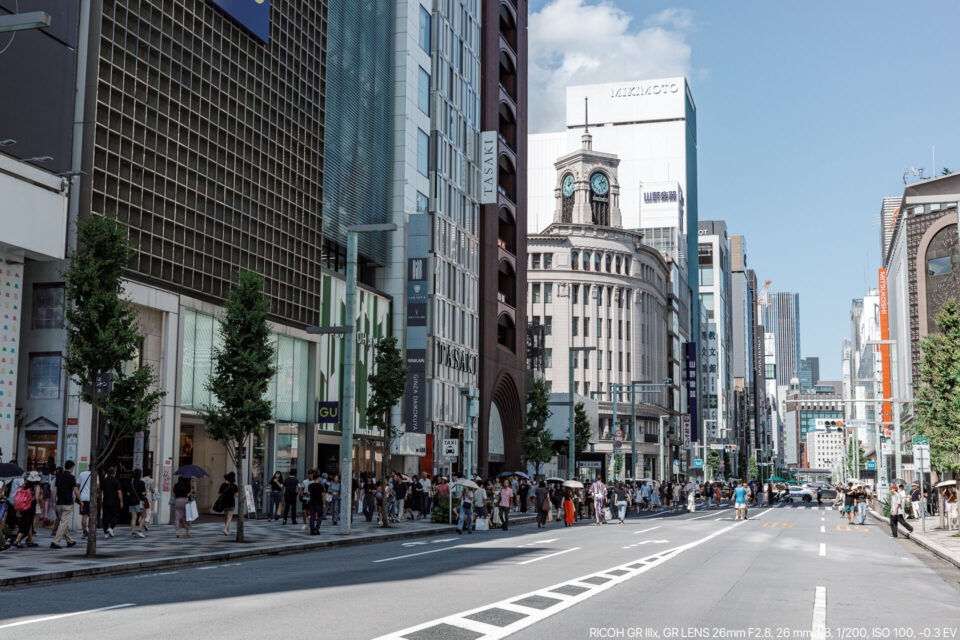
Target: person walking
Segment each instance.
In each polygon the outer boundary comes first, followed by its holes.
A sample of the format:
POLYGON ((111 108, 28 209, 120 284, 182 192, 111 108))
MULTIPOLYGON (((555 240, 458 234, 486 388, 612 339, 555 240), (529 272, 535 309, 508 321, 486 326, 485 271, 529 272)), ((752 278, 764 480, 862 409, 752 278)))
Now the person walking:
POLYGON ((629 504, 630 497, 623 482, 619 482, 617 486, 613 491, 615 504, 617 508, 617 514, 620 525, 624 524, 625 518, 629 504))
POLYGON ((107 475, 99 485, 98 490, 102 507, 102 527, 105 534, 110 538, 114 537, 114 528, 119 520, 119 515, 124 506, 122 486, 116 476, 116 467, 112 466, 107 468, 107 475))
POLYGON ((308 525, 309 511, 309 503, 310 499, 309 486, 314 480, 315 475, 313 469, 308 469, 306 475, 308 476, 302 481, 300 489, 298 491, 299 499, 301 504, 302 524, 301 530, 306 530, 308 525))
POLYGON ((910 499, 912 508, 912 519, 916 519, 920 518, 921 508, 921 490, 918 482, 914 482, 912 486, 912 490, 910 495, 910 499))
POLYGON ((855 490, 852 482, 849 481, 844 495, 844 513, 846 513, 849 524, 854 524, 854 513, 856 509, 856 501, 857 499, 855 490))
POLYGON ((816 495, 817 503, 818 507, 822 506, 822 489, 823 488, 818 485, 816 489, 816 495))
POLYGON ((38 506, 42 505, 43 495, 41 487, 42 477, 37 471, 30 471, 25 481, 13 496, 15 509, 19 520, 18 525, 18 533, 12 545, 18 548, 22 548, 22 541, 26 538, 26 546, 31 547, 39 546, 34 540, 35 532, 35 524, 38 506))
POLYGON ((340 516, 341 502, 341 483, 339 474, 334 474, 328 488, 328 502, 331 506, 332 514, 331 513, 332 521, 334 526, 338 525, 340 516))
POLYGON ((747 500, 748 490, 746 486, 746 482, 742 482, 741 485, 734 489, 734 497, 736 513, 736 520, 746 520, 748 515, 747 500))
POLYGON ((192 495, 190 479, 181 477, 174 486, 173 491, 174 504, 173 504, 175 532, 176 538, 180 538, 180 529, 182 525, 184 529, 186 537, 191 537, 190 530, 191 524, 186 515, 186 506, 192 495))
POLYGON ((322 521, 322 517, 326 502, 326 487, 321 481, 312 481, 308 487, 309 497, 308 503, 309 511, 309 535, 319 535, 320 531, 319 528, 322 521))
POLYGON ((131 537, 146 538, 142 530, 145 520, 145 512, 144 503, 146 499, 146 489, 145 484, 142 479, 142 469, 134 469, 132 478, 130 482, 129 497, 129 511, 131 515, 131 537))
POLYGON ((297 502, 300 485, 293 469, 288 472, 287 478, 283 482, 283 509, 282 524, 286 526, 289 513, 293 526, 297 524, 297 502))
POLYGON ((564 523, 567 527, 573 526, 575 522, 576 512, 574 501, 574 492, 572 488, 567 488, 566 491, 563 503, 564 523))
POLYGON ((91 478, 91 472, 89 469, 80 473, 77 479, 81 503, 80 508, 82 534, 83 539, 87 537, 87 527, 89 522, 91 478))
POLYGON ((59 524, 55 537, 50 546, 57 549, 62 548, 60 544, 61 540, 65 540, 67 547, 73 547, 76 543, 70 535, 70 526, 73 514, 74 504, 80 502, 80 494, 76 479, 73 475, 74 463, 71 459, 64 462, 64 469, 57 478, 56 487, 56 500, 59 524))
POLYGON ((519 501, 521 513, 527 513, 528 509, 528 501, 530 490, 530 485, 526 479, 523 479, 520 484, 519 489, 519 501))
POLYGON ((691 487, 687 494, 687 509, 689 513, 694 513, 696 508, 696 491, 695 487, 691 487))
POLYGON ((462 534, 465 527, 468 534, 472 534, 473 530, 473 512, 475 496, 474 490, 468 487, 464 487, 461 497, 457 530, 458 534, 462 534))
POLYGON ((590 492, 593 498, 593 503, 595 522, 596 526, 605 523, 604 512, 607 487, 598 476, 596 481, 591 485, 590 492))
POLYGON ((868 495, 866 488, 862 485, 857 485, 855 489, 856 501, 857 524, 862 526, 866 524, 867 505, 868 495))
POLYGON ((371 522, 376 509, 376 497, 377 487, 375 478, 369 476, 362 486, 362 512, 365 518, 366 522, 371 522))
POLYGON ((154 485, 150 469, 146 469, 143 473, 142 479, 144 486, 143 506, 144 508, 142 522, 142 531, 149 531, 149 525, 152 521, 154 502, 154 485))
POLYGON ((509 480, 504 478, 499 498, 499 507, 502 523, 502 530, 507 532, 509 523, 509 516, 514 494, 509 480))
POLYGON ((909 533, 913 533, 913 528, 904 518, 903 512, 905 497, 899 490, 899 488, 896 484, 892 484, 890 492, 890 512, 889 519, 892 538, 898 538, 898 525, 901 525, 907 529, 909 533))
POLYGON ((545 528, 547 513, 550 508, 549 494, 545 483, 542 479, 534 492, 534 505, 536 513, 537 523, 538 528, 545 528))
POLYGON ((269 485, 270 491, 268 505, 268 522, 279 520, 277 512, 283 500, 283 479, 281 471, 276 471, 273 476, 269 485))
POLYGON ((232 521, 237 504, 238 488, 236 484, 236 473, 232 471, 225 474, 224 478, 225 482, 220 485, 218 501, 224 515, 224 527, 223 532, 225 536, 230 536, 230 525, 232 521))

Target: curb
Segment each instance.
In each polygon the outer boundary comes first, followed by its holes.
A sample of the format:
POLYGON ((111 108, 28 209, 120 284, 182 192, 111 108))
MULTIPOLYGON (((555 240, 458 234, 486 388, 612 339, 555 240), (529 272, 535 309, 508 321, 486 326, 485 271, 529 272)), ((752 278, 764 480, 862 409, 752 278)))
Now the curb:
MULTIPOLYGON (((947 549, 941 545, 926 538, 920 532, 919 537, 910 533, 908 539, 958 568, 960 568, 960 558, 953 554, 947 549)), ((882 523, 890 522, 871 509, 867 511, 873 518, 882 523)))
MULTIPOLYGON (((359 538, 349 538, 310 542, 272 547, 262 547, 244 550, 227 551, 208 554, 161 558, 153 560, 135 561, 117 564, 42 573, 31 575, 0 578, 0 588, 69 580, 79 578, 129 574, 151 569, 182 567, 240 559, 285 555, 306 552, 324 550, 329 548, 357 546, 366 544, 421 537, 456 531, 455 525, 442 525, 431 528, 412 531, 380 534, 359 538)), ((534 521, 535 516, 520 516, 511 519, 510 525, 523 524, 534 521)))

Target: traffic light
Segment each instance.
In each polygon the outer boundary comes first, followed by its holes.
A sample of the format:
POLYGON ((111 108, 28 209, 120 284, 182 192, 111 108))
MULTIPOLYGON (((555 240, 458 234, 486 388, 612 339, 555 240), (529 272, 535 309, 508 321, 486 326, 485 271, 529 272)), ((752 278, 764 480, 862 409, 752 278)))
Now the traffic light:
POLYGON ((844 424, 842 419, 831 419, 819 418, 815 420, 815 426, 816 430, 822 430, 828 432, 842 432, 843 430, 844 424))

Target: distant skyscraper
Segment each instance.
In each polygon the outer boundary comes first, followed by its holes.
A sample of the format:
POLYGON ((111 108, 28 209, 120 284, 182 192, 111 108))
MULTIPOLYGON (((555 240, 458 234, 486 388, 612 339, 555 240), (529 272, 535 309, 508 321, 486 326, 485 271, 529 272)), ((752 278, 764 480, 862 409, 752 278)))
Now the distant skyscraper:
POLYGON ((799 294, 782 292, 768 294, 768 305, 765 310, 764 327, 776 335, 776 377, 778 385, 788 386, 792 378, 799 377, 800 343, 799 300, 799 294))
POLYGON ((800 360, 799 369, 799 376, 802 390, 807 391, 813 388, 819 381, 819 357, 808 357, 800 360))

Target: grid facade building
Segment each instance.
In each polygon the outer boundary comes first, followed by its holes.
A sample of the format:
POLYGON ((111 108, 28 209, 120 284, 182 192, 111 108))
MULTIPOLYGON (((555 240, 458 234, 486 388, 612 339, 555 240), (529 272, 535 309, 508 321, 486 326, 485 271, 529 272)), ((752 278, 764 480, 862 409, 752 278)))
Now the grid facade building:
POLYGON ((86 126, 83 167, 92 180, 83 182, 80 213, 113 216, 126 226, 135 255, 130 265, 131 277, 217 301, 226 298, 235 270, 250 269, 264 275, 274 317, 304 326, 319 323, 323 176, 326 33, 327 3, 298 0, 272 3, 270 44, 260 43, 209 2, 173 3, 157 0, 119 0, 102 4, 102 12, 93 16, 87 84, 87 111, 95 115, 86 126))

